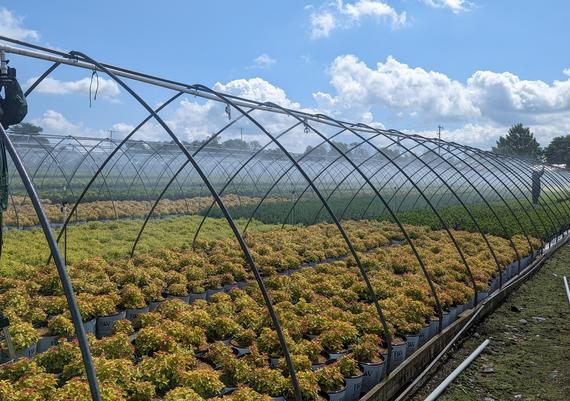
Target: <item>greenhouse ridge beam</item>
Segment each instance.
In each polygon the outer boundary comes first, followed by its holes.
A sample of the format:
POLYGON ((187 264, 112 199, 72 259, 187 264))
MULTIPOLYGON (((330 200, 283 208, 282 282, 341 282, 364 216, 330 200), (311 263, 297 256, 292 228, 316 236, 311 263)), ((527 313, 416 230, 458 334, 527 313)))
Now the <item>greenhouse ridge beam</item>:
MULTIPOLYGON (((219 98, 203 89, 199 89, 200 85, 189 85, 175 82, 148 75, 111 66, 104 70, 94 64, 79 60, 71 55, 63 57, 61 52, 57 52, 58 55, 52 55, 41 52, 0 44, 0 49, 8 53, 55 62, 85 69, 92 71, 96 70, 100 72, 110 71, 117 76, 181 92, 206 99, 220 102, 219 98)), ((236 96, 225 94, 227 98, 232 100, 235 105, 253 109, 273 112, 286 115, 287 113, 274 107, 269 107, 261 102, 241 98, 236 96)), ((311 114, 296 110, 287 109, 287 111, 296 115, 302 119, 312 120, 324 124, 334 126, 341 128, 338 124, 320 118, 311 114)), ((12 42, 19 42, 6 37, 0 36, 0 40, 12 42)), ((357 130, 368 133, 375 133, 372 130, 357 128, 357 130)), ((21 41, 19 44, 29 46, 21 41)), ((98 64, 102 67, 106 64, 98 64)))

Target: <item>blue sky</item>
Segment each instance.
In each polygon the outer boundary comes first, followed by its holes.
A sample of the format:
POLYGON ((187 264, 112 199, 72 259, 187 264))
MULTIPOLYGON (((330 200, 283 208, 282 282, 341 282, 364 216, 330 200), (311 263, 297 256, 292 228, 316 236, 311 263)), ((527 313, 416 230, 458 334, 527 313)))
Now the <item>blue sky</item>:
MULTIPOLYGON (((326 112, 349 120, 364 121, 411 132, 432 134, 439 123, 445 126, 443 137, 487 148, 513 123, 520 122, 531 126, 540 142, 546 145, 553 136, 570 133, 570 59, 568 52, 570 2, 553 0, 548 2, 503 0, 442 0, 263 1, 101 1, 94 3, 63 1, 9 0, 0 3, 0 34, 66 50, 80 50, 100 60, 191 83, 201 83, 241 95, 277 101, 288 106, 326 112)), ((31 108, 29 119, 44 126, 48 132, 102 135, 109 129, 125 132, 143 117, 142 110, 111 82, 100 77, 100 97, 90 109, 87 89, 90 73, 66 68, 54 74, 52 82, 30 98, 31 108)), ((191 139, 212 128, 223 113, 210 108, 203 102, 186 99, 167 112, 167 118, 182 136, 191 139)), ((24 84, 50 65, 13 56, 11 60, 24 84)), ((151 104, 156 104, 168 96, 166 91, 136 86, 151 104)), ((154 130, 150 127, 142 134, 152 138, 154 130)))

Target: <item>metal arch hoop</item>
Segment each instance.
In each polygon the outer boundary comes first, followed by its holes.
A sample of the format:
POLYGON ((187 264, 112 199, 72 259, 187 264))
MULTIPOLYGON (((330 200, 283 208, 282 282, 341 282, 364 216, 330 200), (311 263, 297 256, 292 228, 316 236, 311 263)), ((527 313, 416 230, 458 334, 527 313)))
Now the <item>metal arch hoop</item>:
MULTIPOLYGON (((72 137, 86 152, 86 154, 78 165, 77 165, 75 170, 71 176, 70 179, 74 177, 78 170, 85 160, 89 157, 94 165, 94 170, 97 171, 98 167, 96 161, 91 154, 91 153, 95 148, 97 146, 105 140, 102 140, 94 147, 88 150, 86 148, 83 144, 74 137, 72 137)), ((114 212, 116 218, 118 218, 118 215, 114 199, 113 198, 112 193, 108 185, 104 176, 102 176, 104 185, 111 200, 114 212)))
MULTIPOLYGON (((148 223, 152 215, 158 204, 179 174, 180 174, 190 162, 187 158, 184 162, 172 176, 153 204, 147 215, 146 215, 142 225, 133 244, 130 255, 133 257, 137 246, 148 223)), ((228 123, 214 134, 211 136, 193 152, 192 157, 196 157, 201 150, 203 149, 223 132, 238 121, 243 117, 243 115, 228 123)), ((218 203, 215 197, 213 202, 218 203)), ((189 153, 186 149, 183 153, 189 153)), ((252 111, 250 110, 246 114, 252 111)))
MULTIPOLYGON (((49 150, 38 141, 34 137, 34 139, 46 153, 37 166, 31 176, 31 180, 34 180, 44 162, 50 158, 52 159, 52 163, 55 158, 50 150, 49 150)), ((56 165, 60 171, 67 184, 69 185, 69 182, 65 173, 59 162, 56 162, 56 165)), ((64 136, 55 146, 54 149, 62 143, 65 138, 64 136)), ((51 162, 49 167, 48 165, 48 171, 51 166, 51 162)), ((24 202, 26 197, 24 195, 24 202)))
MULTIPOLYGON (((483 195, 472 182, 465 177, 464 174, 451 163, 445 159, 441 158, 456 171, 472 186, 475 191, 481 198, 485 204, 491 211, 493 215, 498 222, 505 234, 515 252, 520 267, 520 260, 521 258, 517 248, 516 247, 509 232, 504 225, 502 221, 497 214, 494 209, 483 195)), ((503 202, 515 218, 517 222, 520 226, 520 222, 508 204, 496 189, 477 171, 473 167, 468 164, 465 164, 490 186, 503 202)), ((502 277, 499 277, 500 289, 502 286, 502 277)), ((527 234, 527 239, 530 247, 531 246, 532 248, 530 240, 527 234)), ((431 152, 435 153, 432 149, 424 145, 431 152)), ((521 227, 526 236, 526 233, 523 226, 521 224, 521 227)), ((480 227, 477 228, 481 231, 480 227)))
MULTIPOLYGON (((284 218, 283 226, 285 225, 290 215, 295 208, 302 197, 309 187, 306 186, 290 209, 285 219, 284 218)), ((328 201, 344 181, 356 170, 354 169, 343 178, 331 192, 326 199, 328 201)), ((335 162, 340 159, 344 157, 340 154, 320 171, 323 172, 329 167, 335 163, 335 162)), ((367 143, 363 140, 347 150, 347 154, 351 152, 358 147, 367 143)), ((313 220, 313 224, 317 223, 318 218, 322 211, 323 207, 323 206, 317 211, 313 220)), ((352 202, 355 197, 353 196, 341 214, 341 221, 347 209, 352 202)), ((359 168, 366 162, 377 156, 375 153, 366 159, 358 165, 359 168)), ((359 191, 354 193, 358 193, 367 185, 369 185, 367 181, 364 181, 361 186, 359 191)), ((374 137, 378 137, 377 133, 374 137)), ((316 177, 317 177, 321 174, 319 173, 316 177)))
MULTIPOLYGON (((387 367, 386 367, 388 373, 390 366, 391 342, 391 337, 381 308, 378 302, 378 298, 365 270, 361 264, 356 252, 352 244, 348 238, 348 235, 326 201, 319 192, 317 192, 321 201, 335 222, 336 226, 343 232, 343 236, 349 245, 359 268, 362 276, 365 281, 385 330, 389 348, 387 367)), ((423 271, 430 287, 436 303, 440 319, 439 326, 441 332, 443 316, 441 305, 433 284, 428 274, 422 259, 415 247, 409 235, 394 213, 392 213, 394 219, 407 240, 423 271)), ((306 123, 309 128, 325 141, 347 160, 347 161, 362 177, 370 186, 373 191, 377 191, 366 176, 346 154, 340 150, 336 144, 313 127, 306 123)), ((307 179, 312 185, 314 191, 318 191, 316 187, 311 180, 307 176, 307 179)), ((281 109, 301 122, 303 121, 296 116, 290 114, 286 110, 281 109)), ((380 194, 376 193, 382 201, 383 199, 380 194)), ((274 106, 280 108, 280 106, 269 103, 274 106)), ((386 203, 387 208, 391 211, 386 203)))
MULTIPOLYGON (((57 240, 59 242, 73 215, 76 211, 78 206, 91 186, 107 164, 119 150, 128 140, 131 137, 147 122, 152 118, 152 114, 148 116, 128 134, 112 152, 108 155, 106 160, 101 165, 98 170, 91 178, 74 204, 58 235, 57 240)), ((156 109, 157 112, 161 110, 183 94, 182 92, 178 92, 156 109)))
MULTIPOLYGON (((517 202, 528 218, 537 234, 540 232, 536 225, 534 220, 523 205, 520 198, 513 193, 513 197, 517 202)), ((480 154, 474 153, 478 156, 486 160, 491 163, 496 167, 499 160, 492 158, 485 154, 480 154)), ((532 208, 536 215, 545 232, 547 232, 547 228, 541 216, 534 207, 532 208)), ((510 176, 505 176, 514 184, 513 186, 518 189, 523 197, 523 199, 528 201, 521 187, 515 184, 510 176)), ((519 178, 516 174, 512 174, 512 177, 516 178, 520 185, 525 185, 519 178)), ((502 165, 502 167, 508 169, 507 165, 502 165)), ((532 206, 532 202, 528 202, 532 206)), ((539 239, 543 242, 541 238, 539 239)))
MULTIPOLYGON (((264 195, 256 206, 256 207, 251 214, 247 222, 243 231, 246 232, 250 224, 261 205, 270 194, 273 190, 283 178, 287 175, 289 171, 293 169, 296 166, 293 164, 287 168, 277 180, 275 180, 268 190, 264 195)), ((297 160, 297 164, 299 162, 309 155, 318 148, 326 143, 326 141, 322 141, 316 146, 305 153, 297 160)), ((347 130, 341 130, 331 136, 331 139, 338 135, 347 130)))
MULTIPOLYGON (((524 166, 526 171, 529 167, 520 160, 502 155, 493 154, 493 153, 475 149, 475 148, 464 146, 466 148, 478 154, 485 154, 492 158, 496 160, 501 159, 510 160, 516 165, 520 166, 524 166)), ((549 213, 545 213, 553 225, 554 232, 557 228, 552 217, 549 213)), ((548 204, 546 205, 553 215, 554 213, 548 204)), ((452 145, 458 146, 462 146, 455 143, 451 142, 452 145)), ((511 170, 510 171, 516 175, 516 173, 511 170)), ((535 209, 534 204, 532 209, 535 209)), ((556 209, 558 207, 555 205, 556 209)))
MULTIPOLYGON (((482 231, 473 215, 461 199, 455 193, 452 188, 449 187, 450 192, 456 197, 462 206, 466 211, 474 223, 477 229, 480 233, 487 245, 497 265, 497 268, 500 272, 501 267, 497 257, 493 249, 484 232, 482 231)), ((380 132, 380 130, 371 127, 364 124, 359 124, 375 131, 380 132)), ((393 140, 390 135, 384 134, 387 139, 393 140)), ((407 148, 400 143, 399 146, 407 150, 407 148)), ((419 158, 417 159, 425 165, 425 162, 419 158)), ((425 197, 425 196, 421 190, 417 190, 425 197)), ((477 292, 475 295, 476 300, 475 301, 477 304, 477 292)), ((444 179, 440 179, 448 186, 444 179)), ((458 248, 459 246, 454 241, 454 242, 458 248)), ((411 139, 410 135, 406 137, 411 139)), ((449 227, 445 230, 449 231, 449 227)), ((355 134, 358 135, 360 138, 360 134, 355 134)), ((451 166, 453 165, 448 162, 451 166)), ((404 173, 406 176, 408 174, 404 173)), ((434 172, 434 174, 438 174, 434 172)), ((438 215, 440 214, 436 212, 438 215)), ((415 185, 415 183, 412 184, 415 185)), ((474 283, 474 277, 473 280, 474 283)))
MULTIPOLYGON (((388 347, 386 374, 389 374, 392 350, 391 335, 389 331, 381 309, 378 303, 376 295, 372 286, 361 263, 358 255, 344 228, 331 209, 318 189, 308 176, 304 170, 279 141, 276 140, 265 128, 249 115, 246 117, 267 135, 296 167, 300 174, 310 183, 321 202, 325 204, 328 212, 330 215, 350 250, 361 272, 373 299, 383 326, 388 347)), ((198 86, 208 91, 223 100, 228 100, 224 96, 204 86, 200 85, 198 86)), ((239 106, 232 104, 240 113, 244 114, 239 106)))
MULTIPOLYGON (((258 155, 272 143, 270 141, 252 154, 250 158, 245 161, 229 179, 219 193, 223 194, 227 187, 232 183, 235 178, 245 166, 249 164, 250 161, 254 160, 257 155, 258 155)), ((202 227, 210 213, 215 203, 214 201, 207 210, 197 229, 192 243, 194 248, 197 239, 202 227)), ((291 131, 300 124, 296 124, 286 130, 277 136, 276 135, 276 139, 291 131)), ((272 181, 275 182, 275 180, 272 181)))
MULTIPOLYGON (((529 249, 534 250, 528 233, 527 233, 526 229, 512 209, 509 204, 497 190, 493 184, 487 181, 487 180, 480 172, 473 168, 471 169, 487 183, 487 184, 499 197, 505 205, 521 229, 525 236, 529 245, 529 249)), ((472 160, 477 163, 488 171, 495 179, 499 181, 502 186, 518 201, 518 199, 515 195, 500 177, 496 174, 490 169, 486 165, 476 158, 463 151, 463 154, 468 156, 472 160)), ((449 150, 446 151, 452 155, 457 157, 456 153, 449 150)), ((459 148, 453 147, 457 150, 459 148)), ((522 208, 522 203, 521 205, 519 201, 519 203, 522 208)), ((529 217, 527 212, 527 217, 531 218, 529 217)))
MULTIPOLYGON (((434 212, 454 244, 464 264, 473 284, 475 294, 475 301, 477 304, 477 298, 478 294, 474 278, 468 263, 457 241, 437 211, 433 206, 429 200, 413 180, 411 180, 407 173, 402 169, 383 151, 375 145, 371 143, 370 139, 365 138, 348 127, 348 129, 352 132, 359 138, 367 143, 386 159, 393 164, 396 168, 418 191, 434 212)), ((390 207, 383 199, 383 198, 373 185, 370 184, 392 217, 403 232, 417 257, 420 260, 419 254, 412 243, 404 227, 390 207)), ((420 265, 429 283, 441 313, 441 306, 434 287, 426 267, 421 260, 420 265)), ((385 137, 388 137, 380 131, 375 130, 379 134, 385 137)), ((440 331, 441 329, 442 319, 440 315, 440 331)), ((404 149, 409 152, 407 148, 404 149)))
POLYGON ((216 192, 212 185, 192 156, 176 136, 165 123, 157 114, 140 96, 113 73, 94 60, 82 53, 74 51, 71 54, 82 58, 95 65, 101 69, 135 98, 148 112, 152 114, 155 120, 161 125, 190 161, 216 200, 218 204, 236 237, 244 254, 254 273, 257 282, 262 293, 276 330, 286 359, 295 390, 295 396, 298 401, 302 401, 302 398, 294 367, 281 328, 265 287, 262 279, 245 242, 223 202, 216 192))
POLYGON ((55 262, 58 273, 69 308, 88 380, 91 396, 94 401, 101 401, 101 397, 98 383, 81 316, 71 281, 64 262, 62 258, 56 241, 51 230, 50 225, 40 200, 32 182, 16 150, 2 126, 0 124, 0 134, 8 152, 17 169, 31 200, 41 225, 55 262))

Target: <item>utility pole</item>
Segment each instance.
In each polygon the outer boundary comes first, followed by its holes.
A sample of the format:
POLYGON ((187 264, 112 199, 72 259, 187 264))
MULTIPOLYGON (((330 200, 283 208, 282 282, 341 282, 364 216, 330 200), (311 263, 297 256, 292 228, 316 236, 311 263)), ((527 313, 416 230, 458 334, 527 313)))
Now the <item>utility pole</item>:
POLYGON ((109 133, 109 137, 110 149, 112 152, 112 144, 113 136, 113 132, 115 132, 114 130, 110 129, 108 131, 109 133))
MULTIPOLYGON (((441 125, 438 125, 438 137, 440 142, 441 142, 441 130, 445 128, 441 125)), ((438 152, 440 156, 441 154, 441 143, 440 143, 438 148, 438 152)))

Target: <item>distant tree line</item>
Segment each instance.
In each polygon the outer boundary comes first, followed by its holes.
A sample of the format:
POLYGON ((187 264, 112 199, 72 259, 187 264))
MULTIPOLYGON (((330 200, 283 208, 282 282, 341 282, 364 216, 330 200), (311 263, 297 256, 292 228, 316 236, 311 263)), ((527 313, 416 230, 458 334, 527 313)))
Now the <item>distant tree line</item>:
POLYGON ((506 136, 498 138, 496 146, 492 148, 493 153, 514 156, 534 161, 543 161, 551 164, 562 165, 566 168, 570 168, 570 135, 559 136, 554 138, 547 147, 542 148, 529 128, 519 123, 512 126, 509 130, 506 136))

